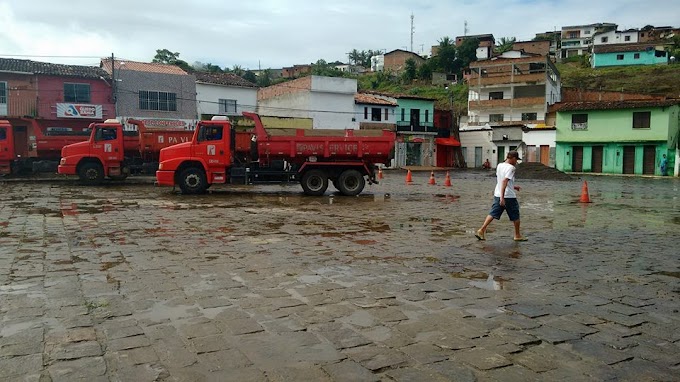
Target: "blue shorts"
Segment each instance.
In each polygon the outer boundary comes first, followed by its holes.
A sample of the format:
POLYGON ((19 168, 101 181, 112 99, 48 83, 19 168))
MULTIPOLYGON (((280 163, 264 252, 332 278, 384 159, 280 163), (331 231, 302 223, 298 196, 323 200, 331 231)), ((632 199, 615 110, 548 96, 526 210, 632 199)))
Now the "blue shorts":
POLYGON ((503 212, 506 211, 508 216, 511 221, 515 221, 520 220, 519 204, 516 198, 505 198, 505 206, 500 206, 500 197, 494 197, 493 205, 489 214, 491 216, 495 219, 499 220, 503 212))

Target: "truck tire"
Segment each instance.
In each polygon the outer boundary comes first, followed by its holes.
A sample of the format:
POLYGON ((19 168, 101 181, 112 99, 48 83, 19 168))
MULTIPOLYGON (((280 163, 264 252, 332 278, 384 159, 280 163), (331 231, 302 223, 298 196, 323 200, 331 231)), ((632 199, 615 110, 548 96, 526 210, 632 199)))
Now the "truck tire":
POLYGON ((308 170, 303 176, 301 180, 301 184, 305 194, 312 196, 320 196, 324 194, 328 186, 328 178, 325 172, 320 170, 308 170))
POLYGON ((98 163, 92 162, 88 162, 79 167, 78 174, 81 181, 87 184, 97 184, 102 182, 104 178, 104 171, 102 166, 98 163))
POLYGON ((199 168, 195 167, 190 167, 185 169, 180 173, 178 181, 180 188, 184 194, 199 194, 204 192, 208 188, 206 176, 203 170, 199 168))
POLYGON ((356 170, 351 169, 343 171, 338 178, 336 184, 338 189, 343 195, 348 196, 355 196, 362 192, 365 185, 365 181, 364 177, 360 172, 356 170))

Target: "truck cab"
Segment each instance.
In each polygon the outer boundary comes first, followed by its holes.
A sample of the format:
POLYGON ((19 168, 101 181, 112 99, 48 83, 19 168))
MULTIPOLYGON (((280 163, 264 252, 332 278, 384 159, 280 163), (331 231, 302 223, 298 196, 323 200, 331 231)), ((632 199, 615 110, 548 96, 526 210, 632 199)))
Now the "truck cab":
POLYGON ((8 120, 0 120, 0 175, 6 175, 12 173, 12 164, 15 159, 15 155, 13 133, 12 127, 8 120))
POLYGON ((81 180, 87 183, 98 183, 106 177, 116 180, 124 180, 130 172, 122 165, 124 158, 124 135, 122 123, 115 119, 110 119, 102 123, 91 124, 91 134, 89 140, 69 145, 63 147, 58 172, 59 174, 78 175, 81 180))

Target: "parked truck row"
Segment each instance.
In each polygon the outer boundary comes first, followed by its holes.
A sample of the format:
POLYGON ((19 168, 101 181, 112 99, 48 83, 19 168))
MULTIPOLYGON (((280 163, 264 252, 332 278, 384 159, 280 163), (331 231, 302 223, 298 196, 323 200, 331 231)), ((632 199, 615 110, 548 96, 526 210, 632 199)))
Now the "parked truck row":
POLYGON ((148 129, 141 120, 128 119, 127 123, 137 128, 131 130, 115 119, 93 124, 80 130, 65 130, 45 131, 36 121, 30 124, 25 137, 15 137, 16 132, 8 121, 0 120, 0 174, 9 174, 29 170, 56 170, 60 174, 78 176, 82 182, 90 184, 98 183, 106 178, 120 181, 135 173, 155 173, 158 186, 178 186, 184 194, 203 193, 213 184, 253 184, 269 182, 299 182, 306 195, 322 195, 331 183, 342 195, 356 195, 362 192, 366 183, 376 183, 376 164, 389 163, 394 151, 395 133, 387 130, 347 130, 265 129, 257 113, 243 112, 244 116, 253 120, 254 127, 248 130, 239 130, 225 117, 216 117, 212 120, 199 122, 195 130, 175 128, 148 129), (21 141, 32 142, 26 147, 22 147, 21 141))

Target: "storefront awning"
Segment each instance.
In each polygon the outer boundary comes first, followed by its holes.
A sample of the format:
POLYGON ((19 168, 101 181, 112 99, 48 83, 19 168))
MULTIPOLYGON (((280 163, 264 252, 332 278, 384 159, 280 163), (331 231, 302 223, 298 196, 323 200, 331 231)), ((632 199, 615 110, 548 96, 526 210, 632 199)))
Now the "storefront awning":
POLYGON ((452 137, 448 137, 450 138, 436 138, 434 142, 438 145, 451 146, 461 146, 461 143, 456 139, 452 137))

